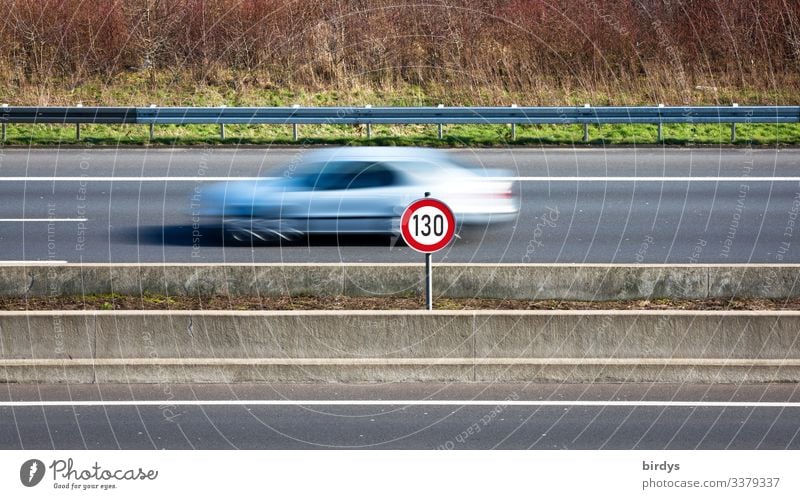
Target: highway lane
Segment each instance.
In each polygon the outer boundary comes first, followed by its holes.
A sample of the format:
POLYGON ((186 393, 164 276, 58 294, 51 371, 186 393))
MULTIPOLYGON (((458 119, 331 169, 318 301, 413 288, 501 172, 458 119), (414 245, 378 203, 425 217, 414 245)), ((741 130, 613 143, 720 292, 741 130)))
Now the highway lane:
POLYGON ((448 385, 424 384, 354 385, 158 385, 96 386, 8 385, 0 400, 0 449, 320 449, 339 448, 398 449, 800 449, 800 396, 795 385, 553 385, 519 384, 491 385, 448 385))
MULTIPOLYGON (((800 149, 692 148, 673 148, 642 147, 638 148, 542 148, 450 149, 450 154, 476 167, 508 169, 519 175, 648 175, 652 176, 717 175, 796 175, 800 166, 800 149)), ((11 148, 0 149, 0 176, 108 176, 195 176, 199 174, 233 176, 283 174, 315 148, 218 148, 164 149, 124 148, 116 149, 90 148, 35 149, 11 148)))
MULTIPOLYGON (((556 149, 460 150, 453 153, 475 167, 504 168, 521 177, 727 177, 729 181, 635 181, 629 178, 613 181, 524 181, 517 184, 523 207, 516 222, 471 232, 435 257, 440 261, 460 262, 661 263, 800 263, 797 222, 800 205, 800 181, 763 182, 754 178, 800 176, 800 151, 789 149, 684 149, 640 148, 636 149, 556 149)), ((191 196, 208 184, 198 178, 240 176, 281 176, 290 173, 307 149, 132 149, 40 150, 6 149, 0 155, 0 259, 18 261, 131 262, 416 262, 420 256, 397 242, 365 237, 317 238, 281 246, 251 247, 226 244, 211 227, 193 234, 191 196), (25 177, 53 177, 52 181, 20 182, 25 177), (90 178, 94 181, 68 180, 64 177, 90 178), (167 181, 163 177, 188 177, 167 181)))

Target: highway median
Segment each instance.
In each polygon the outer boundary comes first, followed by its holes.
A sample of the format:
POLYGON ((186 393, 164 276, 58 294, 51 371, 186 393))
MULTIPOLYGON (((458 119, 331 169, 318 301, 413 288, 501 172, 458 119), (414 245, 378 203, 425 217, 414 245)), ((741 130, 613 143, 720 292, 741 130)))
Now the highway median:
POLYGON ((56 311, 0 312, 0 334, 3 356, 0 360, 0 375, 4 382, 129 383, 344 382, 454 381, 471 382, 520 382, 543 381, 574 382, 795 382, 800 380, 800 312, 796 311, 480 311, 56 311))
POLYGON ((509 382, 795 382, 800 381, 800 316, 796 265, 437 265, 435 283, 437 311, 420 310, 421 265, 95 265, 1 265, 0 378, 5 382, 89 383, 384 382, 419 381, 509 382))
MULTIPOLYGON (((290 264, 286 263, 214 264, 147 263, 125 264, 0 264, 0 297, 47 297, 113 294, 136 296, 151 295, 208 297, 213 296, 311 296, 404 297, 420 295, 424 285, 424 267, 419 264, 290 264)), ((592 301, 672 299, 703 300, 707 299, 748 298, 782 299, 800 297, 800 264, 771 265, 681 264, 457 264, 437 263, 432 277, 436 297, 523 300, 569 300, 592 301)))

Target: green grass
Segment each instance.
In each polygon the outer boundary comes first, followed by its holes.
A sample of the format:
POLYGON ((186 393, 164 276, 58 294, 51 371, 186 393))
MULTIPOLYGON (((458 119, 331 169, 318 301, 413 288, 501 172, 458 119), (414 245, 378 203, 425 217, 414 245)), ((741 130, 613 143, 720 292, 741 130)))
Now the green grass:
MULTIPOLYGON (((533 125, 517 126, 516 139, 512 141, 510 126, 496 125, 444 125, 444 138, 437 138, 437 127, 433 125, 409 125, 403 126, 373 125, 371 138, 367 138, 366 126, 326 125, 301 125, 297 142, 293 141, 291 125, 226 125, 226 139, 221 139, 217 125, 172 125, 156 126, 153 141, 149 137, 149 127, 141 125, 81 125, 81 141, 76 140, 75 125, 8 125, 5 145, 20 146, 101 145, 108 146, 148 146, 234 145, 247 144, 257 145, 328 144, 353 145, 410 145, 451 147, 529 145, 571 145, 583 143, 583 130, 581 125, 533 125)), ((593 145, 640 145, 657 143, 657 127, 653 125, 591 125, 589 133, 589 143, 593 145)), ((730 143, 730 125, 663 125, 663 143, 670 145, 710 145, 730 143)), ((738 124, 735 145, 779 145, 800 144, 800 125, 738 124)))

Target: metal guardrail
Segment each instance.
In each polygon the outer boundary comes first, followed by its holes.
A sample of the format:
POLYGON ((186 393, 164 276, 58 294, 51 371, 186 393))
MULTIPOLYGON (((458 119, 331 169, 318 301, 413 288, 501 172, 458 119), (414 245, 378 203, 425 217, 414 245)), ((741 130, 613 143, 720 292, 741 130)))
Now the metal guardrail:
POLYGON ((3 127, 3 140, 7 123, 24 123, 76 124, 76 132, 80 138, 80 124, 144 124, 152 127, 164 124, 218 124, 224 139, 224 124, 256 124, 293 125, 295 140, 298 125, 313 124, 338 124, 367 125, 371 137, 371 124, 425 124, 438 125, 441 139, 443 124, 512 124, 512 139, 515 139, 516 125, 539 124, 582 124, 584 128, 584 140, 588 140, 588 124, 657 124, 661 141, 663 124, 730 124, 734 141, 736 123, 800 123, 800 106, 699 106, 595 107, 586 105, 579 107, 333 107, 35 107, 0 106, 0 121, 3 127))
POLYGON ((22 123, 95 124, 137 124, 137 108, 113 107, 1 107, 0 112, 0 123, 22 123))

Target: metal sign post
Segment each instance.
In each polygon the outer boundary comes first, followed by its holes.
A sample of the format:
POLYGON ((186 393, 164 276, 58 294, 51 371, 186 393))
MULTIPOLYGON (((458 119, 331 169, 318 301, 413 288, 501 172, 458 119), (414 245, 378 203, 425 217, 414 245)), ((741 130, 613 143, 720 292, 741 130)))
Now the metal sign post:
POLYGON ((425 297, 427 310, 433 310, 432 284, 432 253, 425 253, 426 274, 425 297))
POLYGON ((430 193, 426 192, 425 197, 412 202, 405 210, 401 218, 401 235, 408 246, 417 251, 425 254, 425 298, 427 310, 432 310, 433 306, 432 281, 432 253, 441 250, 451 242, 454 236, 456 223, 452 210, 444 203, 437 199, 430 198, 430 193))

